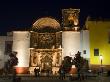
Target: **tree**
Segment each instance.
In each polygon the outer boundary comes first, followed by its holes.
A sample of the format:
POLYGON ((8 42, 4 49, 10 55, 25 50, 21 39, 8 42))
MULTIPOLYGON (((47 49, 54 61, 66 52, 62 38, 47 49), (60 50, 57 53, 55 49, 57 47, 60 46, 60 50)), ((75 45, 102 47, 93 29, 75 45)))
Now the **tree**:
POLYGON ((63 61, 62 62, 62 69, 64 69, 65 73, 69 73, 70 69, 71 71, 72 61, 71 63, 72 57, 66 56, 65 56, 63 61))
POLYGON ((81 56, 80 52, 78 51, 77 55, 76 53, 74 59, 73 60, 73 64, 76 64, 74 65, 78 68, 76 69, 82 69, 80 68, 86 67, 88 70, 89 68, 88 60, 82 57, 81 56))
POLYGON ((76 69, 81 69, 84 64, 83 60, 84 60, 82 56, 81 58, 81 55, 79 51, 78 51, 76 55, 75 53, 75 56, 73 60, 73 64, 76 64, 74 65, 78 68, 76 69))
POLYGON ((16 57, 17 53, 17 52, 14 51, 9 54, 9 58, 5 64, 5 70, 9 72, 10 72, 14 69, 12 68, 18 64, 18 58, 16 57))
POLYGON ((10 53, 9 57, 10 55, 10 61, 9 59, 10 65, 11 69, 12 68, 18 64, 18 58, 16 57, 17 53, 18 52, 14 52, 10 53))
POLYGON ((85 73, 89 68, 88 61, 89 60, 87 60, 82 57, 81 56, 80 52, 78 50, 77 55, 76 53, 73 61, 73 65, 74 63, 77 69, 78 75, 78 79, 81 79, 81 74, 85 73))

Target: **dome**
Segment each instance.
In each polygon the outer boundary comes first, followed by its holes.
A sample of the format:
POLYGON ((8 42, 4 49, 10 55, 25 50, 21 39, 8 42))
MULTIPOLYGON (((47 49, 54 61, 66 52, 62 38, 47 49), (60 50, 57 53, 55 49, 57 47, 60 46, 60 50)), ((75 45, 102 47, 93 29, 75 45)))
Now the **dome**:
POLYGON ((55 29, 59 29, 60 27, 60 25, 55 19, 47 17, 43 17, 45 18, 41 18, 36 21, 33 25, 34 28, 41 29, 47 27, 49 27, 55 29))

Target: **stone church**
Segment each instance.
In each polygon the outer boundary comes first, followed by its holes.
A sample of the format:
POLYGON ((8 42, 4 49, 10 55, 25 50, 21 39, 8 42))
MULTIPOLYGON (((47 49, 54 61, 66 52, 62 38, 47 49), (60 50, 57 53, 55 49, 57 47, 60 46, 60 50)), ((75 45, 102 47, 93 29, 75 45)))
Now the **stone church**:
POLYGON ((74 55, 79 51, 81 52, 81 56, 89 60, 90 59, 90 55, 89 36, 89 31, 87 30, 81 30, 79 24, 79 17, 80 9, 73 9, 69 8, 71 9, 62 9, 62 22, 60 25, 59 21, 51 17, 45 17, 37 19, 37 21, 32 25, 31 30, 27 31, 13 31, 9 33, 7 33, 7 36, 0 36, 0 69, 3 68, 5 62, 8 58, 8 54, 12 51, 16 51, 18 53, 17 55, 19 63, 18 64, 16 67, 17 73, 33 73, 34 68, 40 68, 40 70, 45 69, 51 69, 53 72, 54 73, 58 71, 59 67, 61 64, 61 62, 65 56, 69 56, 73 58, 74 58, 74 55))

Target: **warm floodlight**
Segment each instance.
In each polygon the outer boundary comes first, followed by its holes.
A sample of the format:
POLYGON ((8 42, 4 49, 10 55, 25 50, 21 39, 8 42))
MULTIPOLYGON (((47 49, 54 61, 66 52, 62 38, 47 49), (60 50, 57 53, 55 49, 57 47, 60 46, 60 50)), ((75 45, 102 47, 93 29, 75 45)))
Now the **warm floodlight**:
POLYGON ((103 57, 101 54, 100 57, 101 64, 102 66, 103 57))
POLYGON ((103 60, 103 56, 101 54, 100 56, 100 60, 103 60))

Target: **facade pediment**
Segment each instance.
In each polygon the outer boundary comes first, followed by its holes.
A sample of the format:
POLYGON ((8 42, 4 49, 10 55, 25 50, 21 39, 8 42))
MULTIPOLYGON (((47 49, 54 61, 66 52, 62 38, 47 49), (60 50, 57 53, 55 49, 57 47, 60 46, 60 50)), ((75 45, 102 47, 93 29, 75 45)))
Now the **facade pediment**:
POLYGON ((60 27, 60 25, 57 20, 54 19, 49 17, 44 17, 39 19, 33 24, 33 28, 40 29, 46 28, 47 27, 55 29, 59 29, 60 27))

